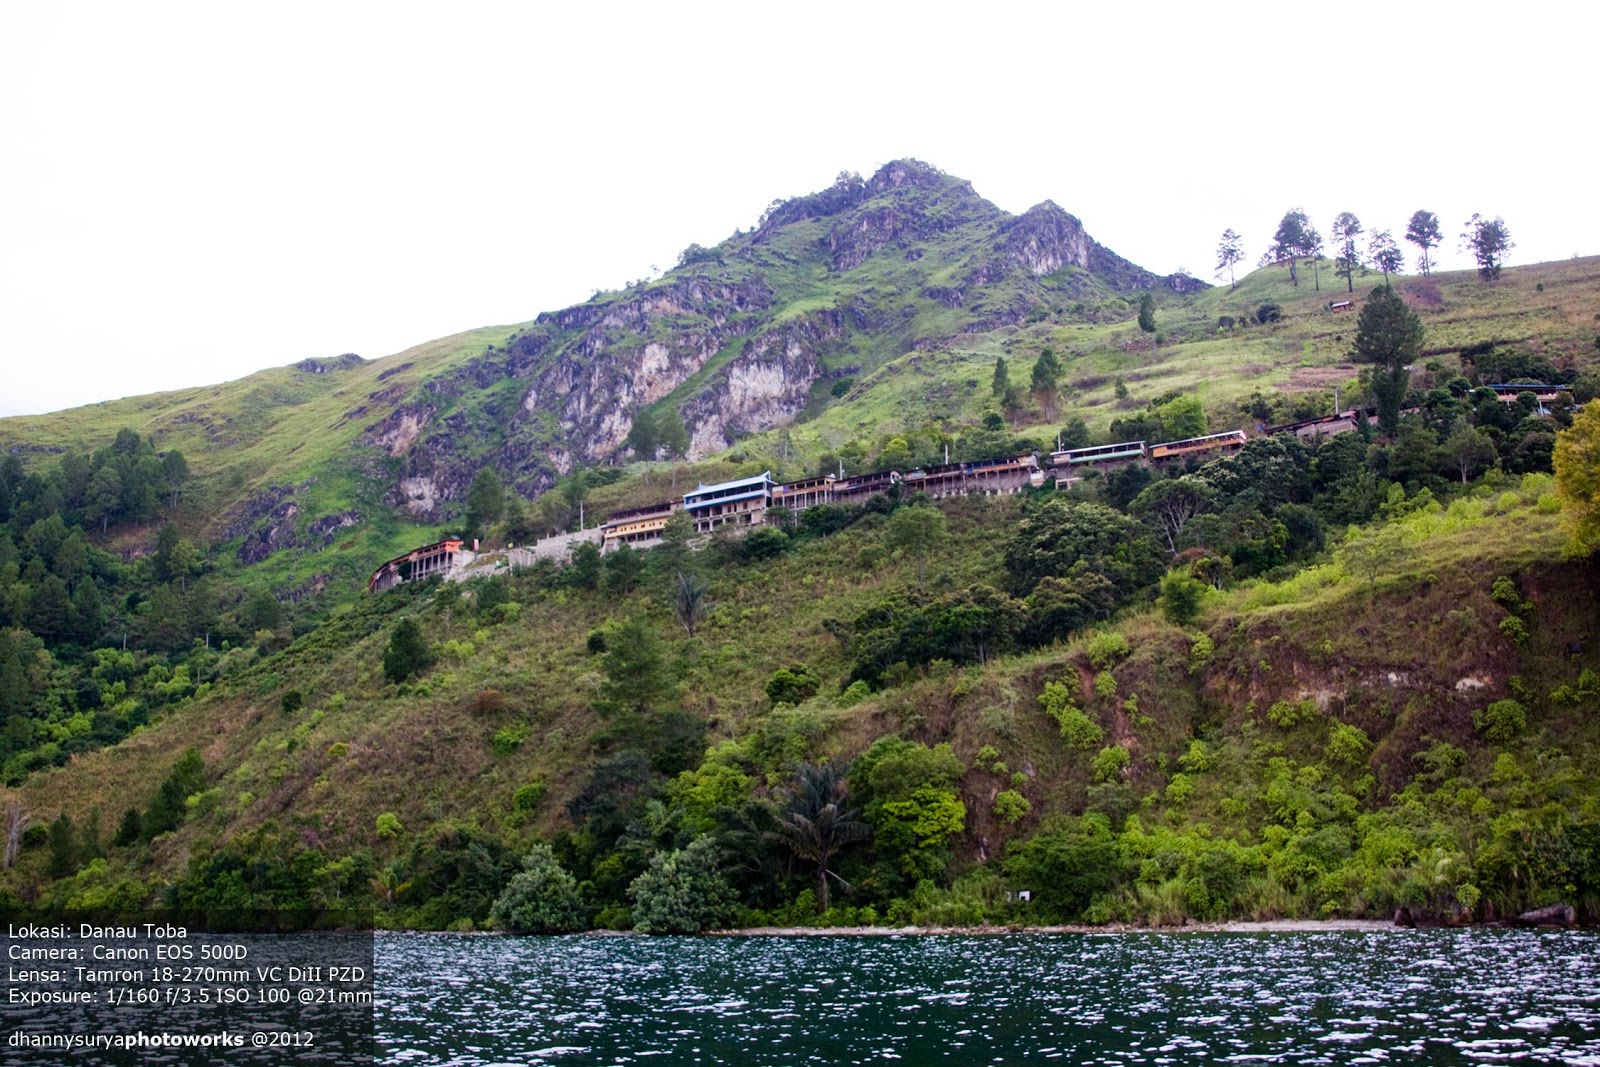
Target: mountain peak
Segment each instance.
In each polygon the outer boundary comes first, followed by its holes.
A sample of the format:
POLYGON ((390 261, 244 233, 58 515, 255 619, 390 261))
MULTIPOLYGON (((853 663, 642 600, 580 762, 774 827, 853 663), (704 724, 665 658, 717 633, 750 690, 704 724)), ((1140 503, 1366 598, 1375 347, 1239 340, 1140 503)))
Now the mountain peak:
POLYGON ((880 193, 889 189, 907 186, 932 185, 946 181, 948 176, 930 164, 909 157, 884 164, 865 184, 869 195, 880 193))

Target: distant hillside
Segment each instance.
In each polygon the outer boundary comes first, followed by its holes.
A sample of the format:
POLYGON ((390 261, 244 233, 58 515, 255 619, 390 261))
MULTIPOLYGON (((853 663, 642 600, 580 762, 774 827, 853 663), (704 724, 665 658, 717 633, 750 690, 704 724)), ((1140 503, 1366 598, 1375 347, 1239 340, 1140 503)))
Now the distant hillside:
MULTIPOLYGON (((1069 300, 1079 321, 1128 318, 1124 294, 1147 288, 1186 294, 1206 287, 1190 277, 1155 277, 1089 238, 1077 219, 1047 202, 1014 217, 983 199, 966 183, 915 161, 899 161, 866 180, 848 174, 822 193, 774 203, 757 227, 709 249, 691 245, 679 266, 659 279, 512 327, 485 328, 429 343, 381 361, 313 360, 220 385, 127 399, 44 416, 0 420, 0 443, 34 465, 67 448, 99 448, 123 425, 191 457, 198 479, 189 526, 251 565, 284 551, 296 559, 327 547, 317 530, 337 527, 366 561, 417 535, 392 536, 394 521, 433 525, 459 514, 467 483, 482 465, 496 466, 525 496, 536 496, 573 468, 631 458, 628 433, 641 410, 683 419, 691 461, 717 454, 735 440, 835 404, 834 390, 919 347, 1007 327, 1069 300)), ((297 569, 292 560, 274 565, 278 582, 306 582, 328 561, 312 560, 297 569)))

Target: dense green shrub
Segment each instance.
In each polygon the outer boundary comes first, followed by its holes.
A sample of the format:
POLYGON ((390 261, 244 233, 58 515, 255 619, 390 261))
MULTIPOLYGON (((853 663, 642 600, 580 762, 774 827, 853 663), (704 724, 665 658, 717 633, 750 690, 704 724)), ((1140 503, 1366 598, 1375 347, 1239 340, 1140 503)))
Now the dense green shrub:
POLYGON ((528 812, 536 810, 543 801, 548 791, 547 784, 542 780, 536 780, 520 787, 514 792, 512 800, 513 809, 520 812, 528 812))
POLYGON ((490 913, 491 921, 499 928, 518 933, 553 934, 582 929, 587 923, 577 881, 556 859, 549 845, 540 843, 534 845, 523 860, 522 870, 514 876, 496 899, 490 913))
POLYGON ((705 836, 696 839, 685 848, 670 852, 659 852, 652 856, 648 868, 629 885, 628 894, 633 900, 632 916, 636 931, 653 934, 687 934, 726 926, 732 922, 738 906, 738 898, 732 886, 719 869, 718 847, 712 838, 705 836))
POLYGON ((1090 635, 1086 648, 1086 654, 1092 666, 1098 671, 1107 670, 1119 660, 1130 654, 1130 645, 1123 635, 1115 631, 1097 631, 1090 635))
POLYGON ((1353 725, 1334 721, 1330 729, 1325 751, 1329 763, 1356 764, 1364 760, 1371 749, 1372 743, 1364 731, 1353 725))
POLYGON ((1527 729, 1527 711, 1523 704, 1514 699, 1504 699, 1490 704, 1487 708, 1476 711, 1473 716, 1476 729, 1490 742, 1502 744, 1513 740, 1527 729))
POLYGON ((1091 762, 1091 775, 1098 782, 1112 782, 1118 780, 1131 761, 1131 756, 1127 748, 1119 745, 1105 747, 1099 751, 1091 762))
POLYGON ((1008 824, 1017 822, 1031 811, 1031 804, 1021 793, 1013 789, 1006 789, 996 795, 993 805, 993 814, 1003 822, 1008 824))
POLYGON ((526 740, 529 734, 528 727, 519 724, 503 727, 492 736, 490 747, 494 754, 500 756, 508 756, 515 752, 526 740))
POLYGON ((384 676, 391 682, 398 684, 428 668, 432 663, 433 658, 419 624, 408 616, 395 625, 383 658, 384 676))
POLYGON ((775 672, 766 685, 765 690, 770 704, 787 703, 796 706, 815 694, 820 684, 820 680, 809 673, 804 666, 793 666, 788 668, 781 668, 775 672))
POLYGON ((1096 897, 1114 888, 1119 866, 1117 844, 1107 821, 1099 815, 1054 819, 1027 841, 1012 844, 1003 866, 1014 887, 1031 891, 1034 911, 1043 921, 1078 921, 1096 897))
POLYGON ((1103 733, 1099 725, 1077 707, 1065 685, 1048 681, 1040 698, 1046 712, 1057 724, 1062 738, 1070 748, 1086 749, 1094 747, 1102 739, 1103 733))

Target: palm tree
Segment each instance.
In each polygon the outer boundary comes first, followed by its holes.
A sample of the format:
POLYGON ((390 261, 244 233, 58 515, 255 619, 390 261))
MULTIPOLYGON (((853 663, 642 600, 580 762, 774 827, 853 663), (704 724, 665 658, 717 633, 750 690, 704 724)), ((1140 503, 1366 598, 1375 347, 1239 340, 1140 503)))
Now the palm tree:
POLYGON ((870 835, 869 827, 859 819, 860 810, 845 808, 848 786, 845 777, 834 765, 801 763, 798 767, 796 779, 783 810, 779 813, 777 835, 799 859, 816 864, 819 913, 829 909, 829 877, 848 890, 848 883, 829 866, 843 848, 870 835))
POLYGON ((693 574, 678 571, 673 590, 673 608, 676 621, 686 629, 689 638, 693 639, 696 627, 709 613, 713 605, 705 598, 708 591, 707 584, 693 574))

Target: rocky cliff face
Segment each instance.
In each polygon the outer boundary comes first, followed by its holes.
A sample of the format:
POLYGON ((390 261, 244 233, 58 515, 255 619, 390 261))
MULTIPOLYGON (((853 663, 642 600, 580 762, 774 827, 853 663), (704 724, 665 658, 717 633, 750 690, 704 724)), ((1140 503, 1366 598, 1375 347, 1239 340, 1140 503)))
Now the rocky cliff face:
POLYGON ((1109 282, 1117 289, 1150 289, 1164 286, 1178 292, 1198 291, 1210 286, 1185 274, 1158 276, 1124 259, 1088 236, 1079 219, 1047 200, 1003 225, 1005 251, 1012 259, 1036 275, 1049 275, 1067 266, 1082 268, 1109 282))
POLYGON ((1181 276, 1162 278, 1123 259, 1090 238, 1079 220, 1048 201, 1014 217, 981 198, 969 184, 914 160, 899 160, 866 179, 847 174, 823 192, 773 203, 756 229, 689 258, 659 281, 541 316, 517 337, 392 402, 362 433, 362 446, 390 466, 390 503, 435 521, 456 512, 477 469, 491 463, 524 494, 537 495, 574 468, 629 458, 627 440, 639 411, 669 403, 682 417, 692 440, 689 458, 707 457, 742 437, 790 421, 805 408, 831 357, 847 344, 881 361, 944 337, 892 340, 921 302, 955 312, 957 334, 1017 323, 1052 296, 1050 276, 1071 265, 1090 275, 1072 279, 1073 294, 1095 287, 1110 293, 1164 286, 1183 292, 1204 284, 1181 276), (849 279, 850 296, 830 288, 849 279))
POLYGON ((688 459, 700 459, 727 448, 739 437, 788 422, 804 408, 821 368, 821 352, 845 334, 845 315, 836 310, 809 314, 750 340, 705 390, 687 403, 683 410, 686 425, 693 428, 688 459))

